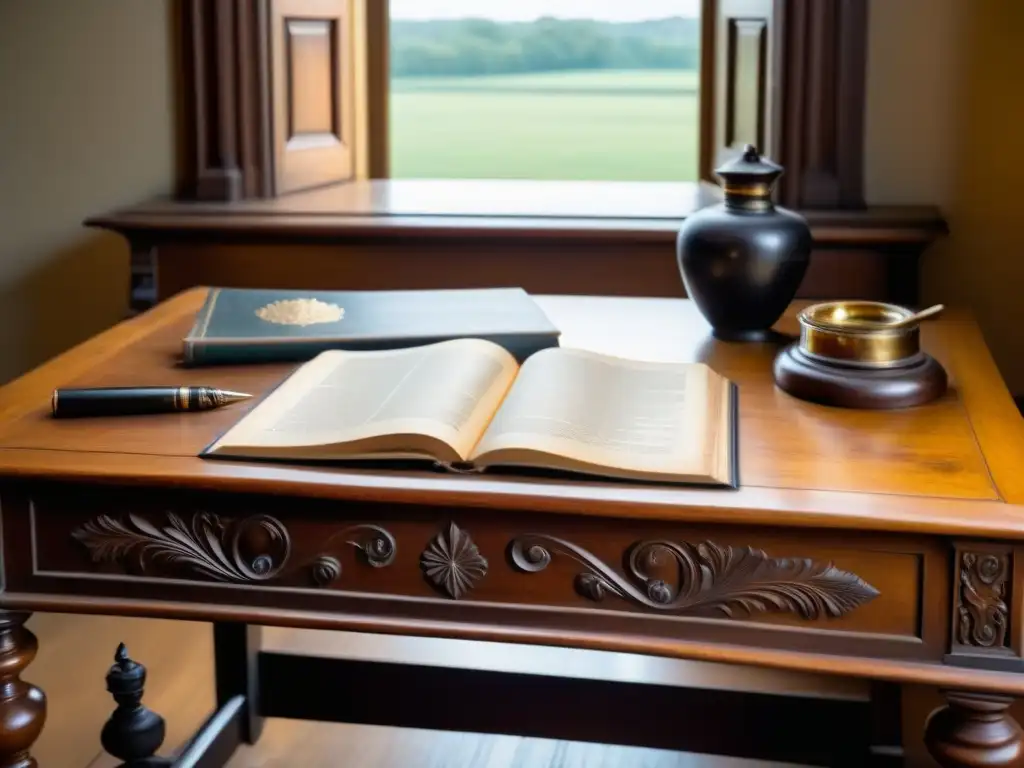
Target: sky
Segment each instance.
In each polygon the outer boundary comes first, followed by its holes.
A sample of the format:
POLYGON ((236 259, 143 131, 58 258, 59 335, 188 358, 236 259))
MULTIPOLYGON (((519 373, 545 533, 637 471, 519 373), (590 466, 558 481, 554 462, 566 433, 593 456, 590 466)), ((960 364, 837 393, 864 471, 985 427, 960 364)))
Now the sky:
POLYGON ((390 0, 390 16, 396 19, 428 19, 474 17, 508 21, 528 21, 544 16, 596 19, 612 21, 630 21, 677 16, 699 16, 700 0, 390 0))

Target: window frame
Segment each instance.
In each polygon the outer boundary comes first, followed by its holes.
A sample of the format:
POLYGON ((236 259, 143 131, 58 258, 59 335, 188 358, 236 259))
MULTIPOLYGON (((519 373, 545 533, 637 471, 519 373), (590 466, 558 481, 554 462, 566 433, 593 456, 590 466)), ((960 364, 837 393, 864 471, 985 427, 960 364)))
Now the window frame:
MULTIPOLYGON (((716 122, 725 111, 719 108, 728 91, 729 56, 737 55, 721 45, 720 25, 734 18, 765 20, 768 69, 761 72, 760 97, 766 111, 768 146, 761 149, 787 168, 776 193, 780 204, 799 209, 863 209, 864 122, 868 0, 703 0, 700 129, 700 178, 712 182, 714 162, 720 148, 715 146, 716 122)), ((210 201, 226 201, 277 196, 274 171, 272 90, 274 70, 269 51, 269 21, 275 0, 216 1, 180 0, 183 9, 180 42, 186 122, 187 170, 182 197, 210 201)), ((388 125, 389 4, 387 0, 304 0, 315 10, 342 8, 355 20, 352 33, 357 62, 356 94, 363 122, 353 149, 356 154, 351 178, 388 178, 389 168, 388 125)))

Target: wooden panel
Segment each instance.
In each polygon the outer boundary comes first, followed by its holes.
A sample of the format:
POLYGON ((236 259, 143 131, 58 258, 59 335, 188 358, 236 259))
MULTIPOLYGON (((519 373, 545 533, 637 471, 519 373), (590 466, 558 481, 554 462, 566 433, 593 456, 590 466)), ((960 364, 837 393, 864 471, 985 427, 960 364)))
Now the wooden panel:
POLYGON ((352 0, 273 0, 271 16, 271 49, 273 88, 273 125, 276 189, 279 194, 354 178, 354 113, 356 96, 353 78, 352 0))
POLYGON ((192 584, 189 598, 207 602, 379 613, 397 617, 469 621, 473 610, 480 620, 511 624, 581 624, 663 637, 683 635, 693 639, 905 658, 939 658, 945 643, 944 583, 949 579, 944 548, 906 537, 816 535, 812 541, 763 529, 641 522, 390 505, 333 504, 299 499, 268 500, 251 497, 192 497, 167 492, 156 504, 150 495, 70 487, 35 493, 27 513, 13 500, 17 521, 3 520, 12 545, 29 551, 11 561, 10 590, 173 599, 182 579, 192 584), (440 554, 441 571, 428 569, 432 552, 440 554), (536 607, 558 607, 556 614, 536 607))
POLYGON ((1021 611, 1012 609, 1012 601, 1020 601, 1020 586, 1024 581, 1019 564, 1020 551, 1008 546, 977 542, 958 542, 955 548, 952 601, 954 608, 950 629, 950 651, 946 658, 947 663, 1019 672, 1024 670, 1024 661, 1021 657, 1021 611))
MULTIPOLYGON (((502 238, 432 242, 420 241, 416 246, 351 238, 341 245, 177 245, 158 249, 160 300, 198 285, 275 288, 362 289, 412 289, 521 286, 532 293, 623 296, 685 297, 672 244, 594 245, 518 242, 502 238), (629 270, 621 269, 628 260, 629 270)), ((908 289, 890 282, 892 266, 884 253, 866 251, 844 252, 817 251, 797 296, 804 298, 856 298, 909 301, 908 289)))
POLYGON ((769 153, 774 139, 769 117, 773 108, 773 28, 774 0, 708 0, 704 5, 701 101, 701 141, 700 178, 715 182, 714 168, 739 151, 745 143, 753 143, 763 152, 769 153))
POLYGON ((766 19, 728 18, 728 46, 726 57, 728 62, 726 112, 725 145, 730 149, 738 149, 749 143, 761 148, 765 148, 767 84, 768 24, 766 19))
POLYGON ((333 62, 337 52, 335 43, 338 37, 335 20, 310 20, 288 19, 285 24, 290 84, 288 110, 289 121, 288 142, 293 146, 301 141, 336 141, 338 127, 335 123, 338 87, 333 62))

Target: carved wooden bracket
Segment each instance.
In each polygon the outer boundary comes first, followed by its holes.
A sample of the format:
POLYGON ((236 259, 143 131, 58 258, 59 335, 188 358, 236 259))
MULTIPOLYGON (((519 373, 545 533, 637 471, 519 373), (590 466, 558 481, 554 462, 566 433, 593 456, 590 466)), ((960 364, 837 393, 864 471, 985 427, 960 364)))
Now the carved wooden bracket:
POLYGON ((553 551, 577 561, 584 569, 575 578, 575 589, 584 597, 598 602, 609 594, 644 608, 678 614, 716 611, 730 618, 765 612, 794 613, 807 620, 823 617, 838 617, 875 598, 880 592, 856 575, 807 558, 771 558, 763 551, 749 547, 721 546, 709 541, 698 544, 653 540, 636 543, 625 552, 625 577, 590 552, 567 541, 546 535, 530 534, 513 539, 510 546, 511 561, 521 571, 532 573, 545 569, 551 561, 553 551), (673 584, 651 576, 652 569, 673 564, 678 574, 673 584))
POLYGON ((166 575, 170 572, 183 571, 191 576, 213 581, 246 584, 268 583, 304 571, 314 584, 327 587, 341 575, 341 562, 330 553, 332 543, 337 539, 358 549, 373 568, 389 565, 394 559, 397 549, 393 536, 383 528, 373 525, 357 525, 344 528, 325 542, 324 552, 311 560, 294 566, 290 562, 292 545, 289 533, 281 520, 262 514, 235 521, 204 512, 193 513, 190 524, 174 512, 168 512, 165 524, 155 524, 143 516, 128 514, 121 518, 101 514, 71 534, 88 549, 94 561, 116 563, 124 567, 133 566, 144 575, 166 575))
POLYGON ((955 548, 950 652, 946 657, 945 662, 964 666, 1021 671, 1024 667, 1024 661, 1014 647, 1010 635, 1011 616, 1009 594, 1013 576, 1014 555, 1011 548, 975 543, 962 543, 955 548))

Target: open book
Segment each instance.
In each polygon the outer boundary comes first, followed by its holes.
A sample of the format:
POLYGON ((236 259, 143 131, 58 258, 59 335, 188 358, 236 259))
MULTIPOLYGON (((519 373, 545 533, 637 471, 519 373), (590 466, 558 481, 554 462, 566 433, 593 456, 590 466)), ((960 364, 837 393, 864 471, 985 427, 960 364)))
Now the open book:
POLYGON ((535 353, 520 366, 502 346, 478 339, 460 339, 412 348, 383 351, 326 351, 304 364, 202 454, 208 457, 257 458, 296 461, 429 459, 451 468, 473 471, 493 467, 520 467, 573 472, 628 479, 737 487, 736 392, 733 384, 705 365, 637 362, 568 348, 551 348, 535 353))

